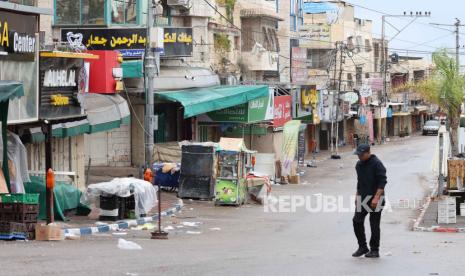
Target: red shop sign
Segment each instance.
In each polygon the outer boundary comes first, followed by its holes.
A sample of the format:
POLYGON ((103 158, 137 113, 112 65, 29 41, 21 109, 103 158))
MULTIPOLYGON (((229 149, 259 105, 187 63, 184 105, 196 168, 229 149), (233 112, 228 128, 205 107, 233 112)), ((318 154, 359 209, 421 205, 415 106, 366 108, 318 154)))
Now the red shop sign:
POLYGON ((288 95, 284 96, 276 96, 274 99, 274 113, 273 126, 275 127, 279 127, 284 126, 285 123, 291 120, 292 120, 291 109, 292 100, 292 96, 288 95))

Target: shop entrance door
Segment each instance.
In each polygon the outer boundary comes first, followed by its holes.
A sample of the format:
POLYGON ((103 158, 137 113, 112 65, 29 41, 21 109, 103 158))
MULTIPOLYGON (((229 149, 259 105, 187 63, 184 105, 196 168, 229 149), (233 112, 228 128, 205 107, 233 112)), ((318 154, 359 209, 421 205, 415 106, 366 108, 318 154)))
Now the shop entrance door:
POLYGON ((327 150, 329 149, 328 140, 328 131, 326 130, 320 130, 320 150, 327 150))

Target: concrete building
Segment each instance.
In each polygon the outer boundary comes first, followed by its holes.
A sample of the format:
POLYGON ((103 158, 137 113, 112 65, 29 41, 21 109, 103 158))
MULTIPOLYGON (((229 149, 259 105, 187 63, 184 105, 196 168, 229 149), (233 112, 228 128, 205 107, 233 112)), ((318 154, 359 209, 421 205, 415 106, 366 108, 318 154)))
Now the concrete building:
POLYGON ((434 107, 427 103, 421 94, 411 89, 405 91, 396 89, 397 88, 408 83, 416 83, 425 79, 430 75, 432 69, 432 64, 422 57, 410 56, 400 56, 395 53, 391 55, 390 80, 390 84, 395 93, 391 93, 390 98, 392 103, 393 115, 392 119, 388 120, 388 129, 391 135, 407 135, 422 129, 425 121, 435 113, 434 107))

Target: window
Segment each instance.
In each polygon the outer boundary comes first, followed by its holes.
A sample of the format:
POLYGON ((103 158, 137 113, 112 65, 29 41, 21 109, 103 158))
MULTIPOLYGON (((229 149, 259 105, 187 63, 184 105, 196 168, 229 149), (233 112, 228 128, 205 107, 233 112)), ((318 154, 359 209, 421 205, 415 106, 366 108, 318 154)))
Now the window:
POLYGON ((362 75, 363 71, 362 67, 356 67, 356 84, 357 86, 361 86, 362 84, 362 75))
POLYGON ((80 24, 80 2, 75 0, 56 0, 55 3, 55 11, 56 13, 55 18, 55 22, 56 24, 60 24, 67 25, 67 24, 78 25, 80 24))
POLYGON ((331 57, 331 49, 307 49, 307 68, 312 69, 327 69, 329 65, 331 57))
POLYGON ((365 78, 368 79, 370 78, 370 74, 369 73, 365 73, 365 78))
POLYGON ((137 22, 137 10, 136 6, 137 6, 136 0, 112 0, 111 9, 111 13, 112 23, 115 24, 136 24, 137 22))
POLYGON ((85 25, 102 25, 105 23, 104 18, 104 0, 81 0, 81 16, 82 24, 85 25))
MULTIPOLYGON (((6 1, 13 3, 25 5, 32 6, 37 6, 36 0, 7 0, 6 1)), ((4 1, 6 0, 2 0, 4 1)))
POLYGON ((349 87, 353 87, 353 80, 352 73, 348 73, 347 76, 347 83, 349 87))
POLYGON ((372 47, 369 39, 365 39, 365 50, 366 52, 370 52, 372 51, 372 47))
POLYGON ((138 24, 137 17, 138 12, 137 5, 137 0, 55 0, 55 13, 54 24, 59 25, 107 25, 108 23, 115 24, 138 24), (111 15, 111 22, 107 22, 105 14, 111 15), (109 10, 105 9, 109 6, 109 10))

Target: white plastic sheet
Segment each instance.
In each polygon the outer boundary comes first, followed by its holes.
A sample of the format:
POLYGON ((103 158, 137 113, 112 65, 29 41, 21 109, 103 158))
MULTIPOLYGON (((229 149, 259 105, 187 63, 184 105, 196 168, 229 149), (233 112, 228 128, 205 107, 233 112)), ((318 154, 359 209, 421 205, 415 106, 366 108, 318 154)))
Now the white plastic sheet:
POLYGON ((10 184, 11 192, 14 193, 25 193, 24 182, 30 182, 29 174, 28 173, 27 152, 25 147, 21 141, 18 135, 8 131, 7 138, 7 148, 8 158, 11 162, 10 184))
POLYGON ((132 194, 134 194, 135 202, 135 215, 139 218, 141 214, 147 214, 157 203, 157 187, 155 187, 149 182, 134 178, 114 178, 112 181, 89 185, 85 193, 82 194, 81 202, 85 204, 92 204, 90 203, 98 204, 100 195, 115 195, 121 197, 128 197, 132 194))

